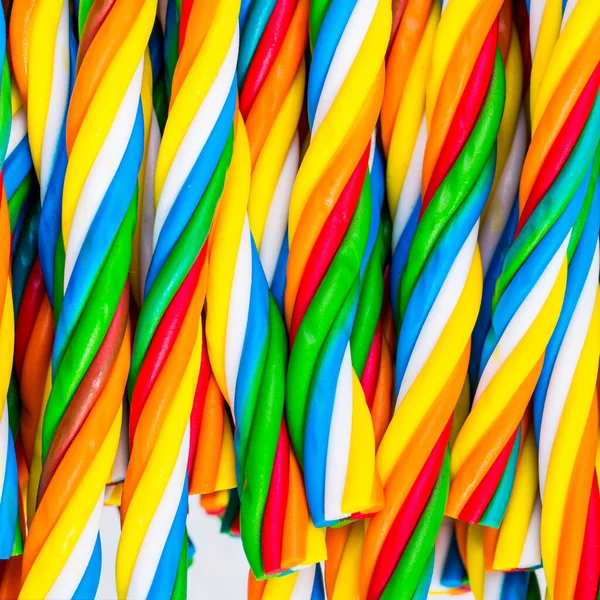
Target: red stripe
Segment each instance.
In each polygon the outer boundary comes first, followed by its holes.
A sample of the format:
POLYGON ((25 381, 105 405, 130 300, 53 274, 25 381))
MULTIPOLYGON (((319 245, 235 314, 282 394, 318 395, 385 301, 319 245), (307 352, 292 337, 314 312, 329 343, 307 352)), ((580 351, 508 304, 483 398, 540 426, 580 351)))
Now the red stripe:
POLYGON ((167 359, 176 340, 195 291, 206 254, 206 243, 189 272, 167 308, 155 332, 139 372, 132 395, 130 409, 129 437, 132 444, 139 419, 147 398, 167 359))
POLYGON ((239 105, 242 116, 246 119, 251 109, 252 105, 278 54, 284 40, 295 9, 296 0, 279 0, 275 6, 252 59, 240 94, 239 105))
POLYGON ((268 576, 282 571, 281 564, 283 537, 288 494, 289 478, 289 458, 290 448, 288 434, 282 421, 277 447, 265 510, 263 518, 262 529, 263 569, 268 576))
POLYGON ((194 0, 182 0, 181 7, 180 21, 179 40, 179 53, 181 53, 183 47, 188 24, 190 15, 194 0))
POLYGON ((369 410, 372 410, 378 379, 381 357, 382 333, 381 326, 381 320, 379 320, 376 329, 367 357, 361 378, 361 385, 365 394, 366 400, 369 410))
MULTIPOLYGON (((211 373, 211 368, 207 349, 206 338, 203 334, 201 365, 197 384, 195 392, 192 410, 190 417, 190 452, 188 458, 188 475, 190 478, 196 458, 197 447, 204 406, 211 373)), ((203 324, 203 331, 205 329, 203 324)))
POLYGON ((594 472, 583 546, 575 594, 575 599, 596 599, 600 589, 600 501, 597 474, 598 473, 594 472))
POLYGON ((515 238, 556 179, 558 175, 571 153, 586 123, 596 98, 600 83, 600 63, 594 71, 572 110, 563 127, 557 136, 542 166, 520 216, 515 238))
POLYGON ((494 67, 496 53, 498 33, 498 21, 496 20, 487 36, 477 59, 458 106, 434 169, 426 192, 424 196, 421 211, 422 215, 463 149, 472 131, 479 114, 489 87, 494 67))
POLYGON ((509 441, 503 449, 490 469, 479 484, 461 511, 459 519, 470 523, 478 523, 487 508, 495 493, 499 485, 514 446, 518 429, 513 434, 509 441))
POLYGON ((326 221, 310 254, 300 283, 292 317, 290 336, 290 346, 293 342, 301 322, 329 267, 345 235, 355 211, 361 193, 367 170, 370 147, 370 142, 356 167, 326 221))
POLYGON ((16 322, 15 335, 15 367, 18 379, 21 378, 24 360, 29 341, 45 294, 45 290, 39 261, 36 257, 27 281, 22 297, 16 322))
POLYGON ((384 592, 400 560, 403 552, 425 508, 440 472, 450 433, 452 419, 450 419, 428 458, 395 519, 387 535, 374 570, 367 596, 367 600, 378 600, 384 592))

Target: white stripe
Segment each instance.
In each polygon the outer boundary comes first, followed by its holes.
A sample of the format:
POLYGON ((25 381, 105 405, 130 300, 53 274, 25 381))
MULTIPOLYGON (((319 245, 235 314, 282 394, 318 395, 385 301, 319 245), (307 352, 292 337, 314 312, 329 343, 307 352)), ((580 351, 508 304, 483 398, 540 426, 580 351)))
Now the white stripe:
POLYGON ((447 587, 442 585, 441 580, 444 568, 446 563, 454 529, 454 523, 449 517, 443 517, 442 524, 435 542, 434 565, 430 588, 430 592, 443 592, 447 591, 447 587))
POLYGON ((27 119, 25 111, 22 106, 12 118, 9 139, 6 154, 7 159, 14 151, 27 134, 27 119))
MULTIPOLYGON (((543 499, 551 454, 558 428, 581 354, 593 314, 598 284, 599 252, 597 242, 594 255, 587 277, 568 326, 556 359, 550 379, 543 410, 540 434, 539 453, 539 471, 540 489, 543 499)), ((560 460, 559 456, 554 460, 560 460)))
POLYGON ((347 345, 342 362, 337 382, 328 442, 325 478, 325 519, 333 521, 349 516, 348 514, 342 513, 342 504, 348 467, 352 426, 353 390, 353 376, 351 358, 349 345, 347 345))
POLYGON ((225 355, 225 370, 227 390, 232 414, 234 418, 235 396, 239 367, 247 326, 250 301, 252 276, 252 259, 250 231, 247 214, 245 217, 238 250, 231 291, 226 332, 225 355))
POLYGON ((399 197, 393 226, 392 239, 392 252, 395 250, 403 231, 414 208, 421 195, 421 181, 423 160, 427 137, 427 126, 425 117, 423 116, 418 134, 406 174, 403 186, 399 197))
POLYGON ((478 385, 472 405, 474 406, 491 381, 527 332, 542 309, 558 277, 562 264, 566 257, 566 252, 570 235, 569 233, 547 266, 539 279, 515 313, 506 328, 485 367, 478 385))
POLYGON ((505 576, 504 572, 486 572, 484 578, 484 589, 483 598, 486 600, 501 600, 502 594, 502 589, 504 584, 505 576))
POLYGON ((479 241, 484 278, 487 272, 500 238, 504 230, 517 197, 519 183, 527 146, 527 127, 524 109, 521 107, 511 148, 503 171, 498 183, 493 197, 490 201, 488 210, 480 230, 479 241))
POLYGON ((260 253, 261 262, 270 288, 271 287, 275 271, 287 228, 290 198, 299 164, 300 146, 298 133, 296 133, 291 144, 274 191, 267 216, 263 233, 261 240, 260 253))
POLYGON ((539 496, 537 496, 533 511, 530 520, 518 567, 522 569, 535 567, 541 565, 540 530, 541 505, 539 496))
POLYGON ((529 24, 530 44, 531 55, 532 61, 535 55, 535 52, 543 15, 546 4, 546 0, 530 0, 529 24))
MULTIPOLYGON (((67 244, 65 260, 64 287, 66 291, 76 262, 88 231, 120 164, 125 152, 133 130, 139 103, 143 69, 143 58, 139 64, 126 92, 109 131, 88 174, 75 210, 67 244)), ((130 199, 123 199, 124 203, 130 199)))
POLYGON ((309 600, 311 597, 314 584, 316 570, 315 565, 310 565, 309 567, 298 572, 289 600, 309 600))
POLYGON ((328 70, 315 113, 312 132, 312 136, 314 136, 339 92, 357 55, 371 23, 378 3, 373 0, 358 0, 352 12, 337 46, 332 60, 328 70))
POLYGON ((98 535, 100 523, 100 519, 104 498, 104 490, 102 490, 94 509, 73 549, 46 597, 49 600, 61 600, 72 598, 80 583, 85 573, 90 561, 98 535))
POLYGON ((135 563, 126 598, 134 600, 147 597, 159 565, 160 559, 177 512, 183 491, 186 474, 190 440, 189 423, 182 440, 177 460, 162 497, 148 528, 135 563))
POLYGON ((63 0, 61 14, 56 34, 56 40, 54 48, 54 57, 51 89, 42 145, 41 159, 40 188, 41 203, 43 204, 56 158, 58 143, 67 108, 69 91, 70 68, 69 51, 69 23, 68 0, 63 0))
POLYGON ((412 352, 402 380, 395 408, 397 409, 427 362, 435 347, 458 302, 468 277, 476 247, 479 221, 477 221, 455 259, 429 312, 420 332, 412 352))
POLYGON ((155 248, 165 221, 175 201, 215 126, 228 96, 234 78, 238 53, 239 37, 237 25, 235 31, 223 63, 183 138, 167 174, 157 207, 154 225, 153 246, 155 248))
POLYGON ((140 231, 140 298, 144 298, 144 290, 147 275, 152 256, 153 244, 154 210, 155 212, 154 199, 154 182, 157 157, 160 144, 160 130, 155 112, 153 109, 147 152, 146 167, 144 178, 143 197, 140 231))
POLYGON ((9 431, 8 424, 8 406, 5 398, 2 414, 0 420, 0 500, 1 500, 4 489, 8 456, 9 431))

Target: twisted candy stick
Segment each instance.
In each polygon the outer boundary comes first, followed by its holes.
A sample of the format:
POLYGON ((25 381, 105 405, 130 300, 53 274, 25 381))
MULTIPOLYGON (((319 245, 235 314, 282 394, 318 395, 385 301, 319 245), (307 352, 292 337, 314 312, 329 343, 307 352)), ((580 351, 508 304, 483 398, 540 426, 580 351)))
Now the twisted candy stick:
MULTIPOLYGON (((99 584, 101 553, 98 532, 100 513, 118 442, 122 409, 121 403, 129 365, 130 337, 128 322, 129 289, 127 282, 135 220, 135 190, 143 149, 143 124, 140 103, 143 58, 156 8, 153 3, 117 0, 108 10, 93 4, 81 32, 77 74, 67 118, 66 135, 68 162, 63 192, 62 229, 65 251, 63 297, 57 325, 52 358, 53 381, 44 416, 42 436, 43 467, 38 492, 38 507, 27 538, 23 565, 24 579, 21 597, 28 597, 94 595, 99 584)), ((67 32, 68 6, 64 2, 59 13, 46 3, 36 6, 32 28, 47 26, 47 35, 54 35, 46 20, 54 16, 56 27, 67 32)), ((46 182, 42 168, 42 190, 46 182)))
POLYGON ((372 208, 369 181, 366 177, 371 136, 380 107, 384 81, 383 61, 391 24, 391 13, 385 3, 363 0, 347 3, 334 0, 312 2, 309 28, 313 52, 308 88, 308 112, 311 129, 311 141, 298 173, 291 196, 288 234, 290 247, 285 296, 285 311, 291 347, 287 381, 286 411, 292 443, 304 473, 311 516, 316 525, 321 526, 376 509, 382 504, 381 489, 375 469, 373 432, 360 382, 352 366, 349 340, 356 313, 360 288, 361 264, 367 250, 372 208))
POLYGON ((600 17, 600 5, 584 0, 564 15, 568 17, 547 64, 539 89, 531 85, 531 95, 535 99, 532 117, 532 141, 526 157, 520 184, 519 215, 515 239, 505 258, 492 302, 491 328, 486 337, 479 369, 479 381, 472 410, 456 441, 452 458, 452 481, 447 510, 449 514, 471 522, 479 522, 497 526, 503 515, 514 475, 511 458, 518 449, 519 424, 540 374, 546 348, 558 319, 564 297, 571 232, 581 208, 590 179, 592 161, 599 137, 600 103, 596 100, 600 74, 600 39, 597 24, 600 17))
POLYGON ((130 440, 132 451, 123 491, 122 508, 123 527, 117 555, 117 589, 119 597, 134 596, 186 594, 187 542, 185 535, 188 487, 187 472, 190 439, 189 421, 200 368, 202 339, 201 314, 206 286, 207 238, 231 156, 232 123, 235 106, 238 1, 226 0, 217 3, 198 1, 185 4, 188 19, 181 21, 181 51, 174 78, 170 109, 157 160, 155 179, 155 215, 152 259, 146 279, 142 308, 137 326, 129 384, 131 403, 130 440))
POLYGON ((326 596, 323 584, 323 578, 320 563, 308 567, 282 577, 265 580, 256 580, 250 572, 248 584, 248 600, 325 600, 326 596))
POLYGON ((208 347, 215 376, 231 408, 235 423, 236 470, 241 503, 240 522, 243 545, 253 572, 257 578, 273 575, 304 564, 310 564, 322 559, 324 553, 322 539, 310 524, 298 466, 288 447, 289 441, 283 424, 285 367, 287 362, 285 329, 281 315, 269 290, 247 217, 247 206, 250 187, 250 150, 243 121, 240 116, 236 121, 236 138, 230 176, 215 225, 211 248, 207 303, 207 333, 208 347))
POLYGON ((595 473, 595 461, 598 433, 598 407, 595 387, 600 349, 600 296, 598 292, 599 262, 598 233, 600 222, 600 184, 597 179, 600 168, 600 151, 598 149, 584 203, 572 232, 567 252, 570 258, 564 302, 558 322, 548 345, 543 366, 533 399, 536 432, 539 443, 539 474, 542 502, 541 527, 542 553, 550 595, 554 598, 586 598, 598 595, 600 565, 596 559, 598 551, 595 536, 600 515, 600 501, 595 473))
POLYGON ((67 107, 75 73, 76 46, 66 5, 35 0, 17 0, 13 3, 10 26, 11 50, 15 79, 27 110, 27 127, 32 160, 40 185, 41 208, 38 239, 38 259, 34 264, 25 289, 23 302, 29 307, 31 321, 25 318, 22 328, 17 319, 18 348, 22 348, 21 337, 22 330, 28 335, 26 348, 16 354, 16 365, 23 405, 21 432, 29 471, 27 514, 30 523, 35 511, 42 464, 42 423, 49 391, 51 354, 54 337, 54 322, 58 317, 63 291, 62 287, 64 255, 61 227, 62 193, 67 161, 65 134, 67 107), (56 24, 56 32, 50 36, 47 23, 56 24), (69 55, 68 62, 53 57, 69 55), (40 18, 32 19, 33 13, 40 13, 40 18), (52 310, 53 302, 56 308, 54 316, 52 310))
POLYGON ((427 128, 429 132, 424 152, 421 202, 405 208, 417 221, 406 257, 399 293, 394 299, 396 319, 401 324, 396 365, 396 411, 378 451, 377 465, 385 487, 386 507, 370 521, 361 568, 361 594, 368 598, 401 593, 409 597, 432 575, 434 542, 443 516, 450 468, 446 455, 452 415, 465 380, 472 331, 481 299, 481 269, 477 240, 479 217, 491 188, 496 157, 495 142, 503 110, 504 76, 501 59, 496 50, 500 2, 446 3, 435 37, 427 99, 427 128))
POLYGON ((19 526, 18 503, 18 483, 17 466, 13 436, 9 426, 9 411, 6 399, 10 381, 14 343, 14 319, 12 295, 12 288, 10 280, 10 259, 11 241, 9 216, 4 183, 4 160, 9 141, 11 114, 11 99, 10 80, 6 50, 6 32, 4 20, 4 12, 0 10, 0 54, 2 66, 0 85, 0 271, 0 492, 0 559, 8 559, 12 553, 16 530, 19 526))
POLYGON ((466 571, 461 558, 458 548, 455 531, 455 522, 448 517, 444 517, 435 545, 435 558, 429 594, 458 594, 468 591, 468 581, 466 571))

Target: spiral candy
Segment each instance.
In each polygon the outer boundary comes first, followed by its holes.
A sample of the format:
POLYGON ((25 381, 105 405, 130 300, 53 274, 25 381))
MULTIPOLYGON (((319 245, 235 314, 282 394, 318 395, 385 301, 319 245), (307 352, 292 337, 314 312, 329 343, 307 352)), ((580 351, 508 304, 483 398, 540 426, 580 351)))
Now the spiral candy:
POLYGON ((504 513, 514 479, 514 458, 519 446, 519 425, 542 370, 545 351, 557 323, 565 295, 567 268, 573 249, 570 240, 590 182, 592 162, 599 136, 597 120, 600 114, 597 92, 600 79, 600 46, 597 27, 600 5, 584 0, 576 3, 570 3, 553 50, 539 51, 542 35, 535 50, 530 94, 532 99, 532 141, 526 156, 519 191, 519 216, 514 240, 504 260, 492 301, 491 325, 483 346, 477 388, 471 412, 457 439, 452 456, 452 480, 447 509, 449 514, 465 520, 497 526, 504 513), (536 61, 540 55, 545 64, 541 79, 536 83, 536 61))
POLYGON ((153 229, 153 253, 145 283, 144 297, 136 332, 129 383, 131 403, 130 433, 131 455, 124 486, 121 511, 123 527, 117 555, 117 590, 119 597, 156 595, 160 597, 186 593, 187 543, 185 534, 188 488, 187 470, 190 446, 189 422, 200 369, 202 340, 201 314, 206 288, 207 239, 231 157, 233 116, 235 107, 235 69, 238 47, 237 20, 239 1, 226 0, 216 3, 197 0, 184 3, 186 18, 180 21, 181 50, 173 78, 169 112, 157 159, 155 175, 155 217, 153 229))
POLYGON ((386 3, 363 0, 348 2, 312 2, 309 29, 313 53, 308 85, 308 114, 311 131, 311 139, 293 187, 288 225, 289 255, 284 305, 291 348, 286 387, 286 412, 293 446, 304 473, 309 507, 314 522, 318 527, 376 510, 382 503, 382 494, 374 462, 374 437, 362 388, 352 365, 349 340, 356 313, 361 281, 361 268, 369 239, 372 205, 367 174, 371 137, 380 107, 384 81, 383 61, 391 24, 391 13, 386 3))
POLYGON ((317 564, 279 578, 274 578, 266 580, 256 580, 250 572, 248 583, 248 600, 326 600, 321 567, 318 562, 317 564))
POLYGON ((0 53, 2 65, 2 74, 0 82, 0 160, 2 184, 0 192, 0 347, 1 358, 0 383, 0 559, 7 559, 11 556, 18 526, 18 487, 17 464, 13 437, 9 424, 9 413, 7 398, 13 359, 14 337, 14 320, 12 294, 12 288, 10 280, 10 258, 11 244, 10 225, 4 180, 4 161, 9 141, 11 116, 11 101, 10 78, 6 53, 6 33, 3 10, 0 26, 0 53))
MULTIPOLYGON (((101 553, 98 531, 105 484, 109 479, 118 444, 122 412, 122 400, 130 359, 130 336, 128 320, 129 287, 127 282, 136 212, 135 193, 143 149, 143 122, 140 104, 143 57, 154 17, 155 5, 151 1, 127 2, 117 0, 107 11, 101 12, 95 4, 80 22, 80 41, 75 82, 69 106, 65 135, 68 159, 62 198, 62 239, 64 243, 64 282, 57 278, 55 285, 65 291, 61 302, 53 304, 57 321, 52 360, 52 386, 44 414, 42 433, 42 470, 38 492, 38 506, 25 544, 21 597, 71 596, 93 596, 99 584, 101 553)), ((60 30, 61 50, 69 48, 69 4, 45 2, 35 6, 31 28, 46 28, 46 37, 60 30)), ((42 198, 49 183, 42 160, 41 180, 42 198)), ((28 107, 32 102, 34 79, 29 79, 28 107)), ((28 61, 36 59, 31 47, 28 61)), ((67 65, 63 62, 61 76, 65 75, 67 65)))

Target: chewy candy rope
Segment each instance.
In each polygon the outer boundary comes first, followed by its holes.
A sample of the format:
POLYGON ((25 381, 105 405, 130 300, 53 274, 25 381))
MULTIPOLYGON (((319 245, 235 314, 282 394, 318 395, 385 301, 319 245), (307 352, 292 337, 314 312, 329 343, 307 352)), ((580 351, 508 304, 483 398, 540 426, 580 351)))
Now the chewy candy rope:
POLYGON ((361 282, 361 267, 367 251, 372 207, 370 184, 367 174, 371 136, 379 113, 384 83, 383 61, 391 24, 391 12, 384 2, 357 1, 348 3, 334 1, 312 1, 309 28, 313 52, 308 87, 308 113, 311 132, 310 144, 303 159, 292 191, 288 229, 290 249, 285 296, 285 313, 291 347, 287 379, 286 411, 292 444, 303 470, 311 515, 316 525, 320 526, 376 510, 382 503, 381 488, 375 468, 373 431, 362 387, 352 365, 349 340, 356 314, 361 282))
POLYGON ((317 563, 282 577, 265 580, 257 580, 250 574, 248 583, 247 596, 248 600, 326 600, 321 564, 317 563))
POLYGON ((386 507, 371 519, 361 566, 361 594, 370 599, 391 593, 395 597, 410 597, 419 589, 427 589, 433 566, 433 549, 444 511, 449 473, 447 449, 453 412, 463 388, 470 351, 470 338, 481 300, 481 268, 477 241, 479 218, 491 189, 496 159, 496 139, 504 105, 504 72, 497 48, 499 1, 449 2, 444 7, 435 36, 426 99, 427 138, 423 157, 421 198, 410 210, 418 220, 407 253, 394 309, 400 329, 396 365, 396 411, 378 450, 377 464, 386 492, 386 507))
POLYGON ((549 60, 538 91, 531 85, 531 95, 535 100, 532 118, 532 141, 526 156, 520 183, 519 216, 515 238, 505 258, 492 301, 491 327, 484 343, 479 371, 479 381, 471 412, 457 439, 452 456, 452 482, 447 509, 450 514, 467 521, 498 525, 504 513, 513 482, 514 470, 511 458, 518 449, 519 424, 539 377, 546 348, 558 319, 565 292, 570 236, 588 186, 593 155, 598 143, 598 123, 600 105, 596 100, 599 80, 600 39, 594 26, 600 16, 600 7, 584 0, 566 13, 567 20, 549 60))
MULTIPOLYGON (((42 471, 38 493, 38 507, 25 544, 22 597, 95 595, 98 586, 102 559, 98 530, 105 486, 113 465, 121 427, 122 401, 130 359, 130 337, 128 319, 129 286, 127 282, 135 222, 137 177, 143 153, 143 124, 140 103, 143 57, 155 13, 154 3, 117 1, 109 7, 92 6, 80 23, 80 40, 76 77, 66 123, 67 168, 64 181, 62 212, 62 237, 64 241, 64 282, 56 280, 64 292, 58 318, 52 358, 52 388, 45 408, 42 432, 42 471)), ((63 3, 58 12, 49 2, 35 7, 32 28, 47 26, 46 35, 54 35, 46 19, 68 33, 68 3, 63 3)), ((41 188, 47 182, 42 164, 41 188)))
POLYGON ((6 49, 7 45, 4 12, 0 18, 0 61, 2 68, 0 83, 0 260, 0 559, 9 559, 12 553, 17 529, 19 525, 18 500, 19 495, 17 465, 13 435, 10 428, 7 397, 13 361, 14 337, 14 318, 12 292, 10 277, 10 261, 11 243, 10 222, 4 182, 4 161, 9 141, 11 122, 11 86, 6 49))
POLYGON ((119 597, 156 595, 181 597, 186 594, 187 542, 185 534, 188 488, 188 462, 190 446, 190 417, 200 369, 202 340, 201 314, 206 288, 206 263, 208 235, 223 186, 231 155, 232 122, 235 105, 235 69, 238 45, 237 27, 238 1, 226 0, 216 3, 198 0, 185 3, 181 21, 181 49, 174 76, 169 112, 157 159, 155 175, 155 213, 152 257, 145 283, 144 298, 136 331, 129 385, 131 404, 130 432, 131 456, 123 490, 122 509, 123 528, 117 555, 117 590, 119 597))

